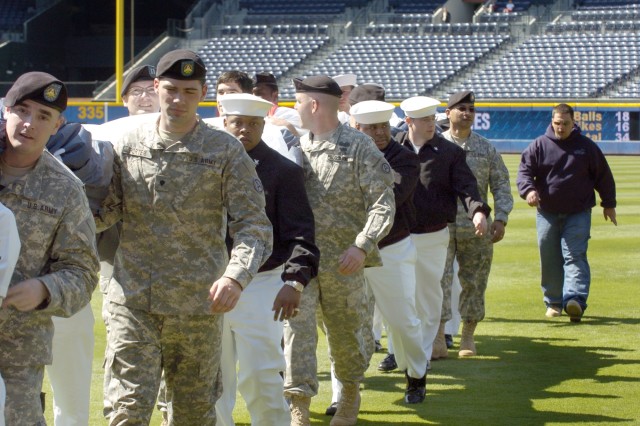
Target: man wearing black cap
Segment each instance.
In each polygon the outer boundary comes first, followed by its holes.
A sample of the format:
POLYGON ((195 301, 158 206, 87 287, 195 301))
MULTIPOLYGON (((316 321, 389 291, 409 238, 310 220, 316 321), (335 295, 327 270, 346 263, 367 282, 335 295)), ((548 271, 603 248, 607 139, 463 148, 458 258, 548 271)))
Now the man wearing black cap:
POLYGON ((155 77, 155 67, 148 65, 144 65, 135 68, 128 73, 124 80, 121 95, 124 105, 128 110, 130 115, 134 115, 150 113, 159 111, 159 105, 158 96, 155 90, 153 82, 155 77))
POLYGON ((111 424, 149 424, 163 371, 166 384, 167 419, 170 424, 215 425, 215 407, 218 394, 212 390, 219 371, 222 318, 220 314, 232 310, 242 291, 271 252, 272 237, 271 226, 265 214, 263 187, 256 174, 254 164, 235 138, 202 122, 195 112, 208 91, 205 84, 206 70, 200 57, 192 51, 180 49, 165 54, 159 61, 154 86, 160 98, 160 116, 157 122, 146 123, 126 134, 115 145, 114 175, 108 195, 96 220, 100 230, 122 220, 122 232, 114 266, 114 272, 107 291, 110 330, 108 334, 105 366, 111 373, 107 384, 105 415, 111 424), (229 257, 224 240, 227 223, 234 243, 229 257))
MULTIPOLYGON (((456 223, 450 225, 450 240, 443 282, 443 286, 450 288, 453 277, 453 260, 457 259, 459 266, 458 275, 462 289, 459 305, 463 325, 459 357, 476 356, 476 349, 473 335, 478 322, 484 318, 485 293, 493 255, 493 244, 502 240, 510 211, 514 205, 510 187, 509 174, 500 154, 487 139, 472 131, 475 118, 475 97, 472 91, 463 91, 451 95, 445 112, 450 120, 450 129, 442 134, 443 137, 461 147, 466 152, 466 161, 477 180, 479 193, 483 200, 487 200, 489 189, 493 196, 495 221, 487 217, 489 232, 481 236, 477 235, 473 226, 467 218, 467 212, 459 201, 456 223)), ((444 323, 452 317, 446 313, 441 319, 444 323)), ((446 299, 443 305, 451 307, 446 299)))
POLYGON ((0 328, 0 373, 4 378, 7 390, 5 421, 11 425, 45 425, 40 397, 45 364, 52 363, 51 348, 54 329, 51 316, 71 316, 87 305, 97 283, 98 261, 95 245, 95 226, 82 184, 69 170, 44 149, 50 136, 56 133, 62 122, 62 115, 67 103, 67 93, 64 84, 50 74, 39 72, 29 72, 18 78, 5 97, 4 117, 8 120, 0 127, 0 201, 15 213, 22 250, 0 313, 0 323, 12 326, 0 328))
POLYGON ((377 243, 389 232, 395 211, 392 170, 383 155, 367 136, 349 127, 340 125, 337 115, 339 101, 342 91, 336 82, 327 76, 314 76, 303 80, 295 79, 296 95, 296 109, 301 117, 303 127, 311 131, 301 139, 307 192, 314 214, 316 225, 316 242, 322 254, 318 278, 309 283, 302 295, 300 314, 285 324, 285 354, 287 358, 287 372, 285 376, 285 394, 291 399, 292 425, 308 425, 310 400, 318 391, 316 352, 317 334, 315 314, 317 305, 321 306, 331 356, 335 363, 336 376, 344 386, 336 413, 331 422, 332 426, 352 425, 356 423, 360 404, 359 386, 374 350, 365 346, 373 343, 373 338, 366 338, 363 334, 367 329, 371 333, 368 302, 363 273, 363 266, 377 266, 381 264, 377 243))
MULTIPOLYGON (((254 79, 253 94, 262 98, 270 102, 274 105, 269 112, 266 121, 276 126, 286 128, 293 137, 298 137, 307 132, 301 128, 301 123, 299 114, 292 108, 284 107, 278 105, 278 101, 279 91, 276 78, 273 74, 266 72, 255 73, 254 79)), ((285 141, 287 139, 285 134, 285 141)))

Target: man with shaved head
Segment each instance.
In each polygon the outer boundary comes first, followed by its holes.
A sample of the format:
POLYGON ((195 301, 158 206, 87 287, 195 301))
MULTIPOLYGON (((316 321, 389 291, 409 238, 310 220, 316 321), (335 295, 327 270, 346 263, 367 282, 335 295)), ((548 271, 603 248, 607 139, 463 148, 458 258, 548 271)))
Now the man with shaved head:
POLYGON ((331 356, 335 363, 336 377, 344 384, 336 413, 331 422, 331 426, 352 425, 356 423, 360 404, 359 386, 374 351, 366 346, 373 343, 373 337, 363 335, 372 328, 365 326, 370 316, 363 272, 364 266, 377 266, 381 264, 377 244, 390 230, 395 211, 392 170, 387 161, 369 137, 349 127, 340 125, 337 114, 342 91, 337 83, 327 76, 314 76, 303 80, 295 78, 296 96, 295 109, 300 113, 303 128, 309 129, 309 134, 301 138, 306 188, 315 219, 317 244, 322 254, 318 277, 309 283, 302 294, 299 315, 285 323, 285 352, 287 363, 285 382, 285 395, 291 399, 292 418, 291 425, 308 425, 311 397, 316 395, 318 390, 316 353, 317 333, 315 311, 320 304, 331 356))

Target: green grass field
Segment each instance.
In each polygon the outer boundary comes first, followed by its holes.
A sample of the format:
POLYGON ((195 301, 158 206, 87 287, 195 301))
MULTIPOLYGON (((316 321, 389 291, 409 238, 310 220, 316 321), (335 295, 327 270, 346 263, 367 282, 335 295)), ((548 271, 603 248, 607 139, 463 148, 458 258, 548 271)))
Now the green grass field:
MULTIPOLYGON (((539 266, 535 230, 535 211, 516 195, 515 180, 519 155, 504 155, 505 161, 510 171, 515 202, 504 241, 496 246, 487 297, 487 317, 477 328, 478 356, 472 359, 457 359, 457 348, 452 349, 447 360, 433 362, 433 368, 428 377, 426 402, 415 407, 403 404, 404 376, 399 372, 380 374, 375 368, 386 354, 375 353, 362 388, 362 405, 358 425, 574 425, 640 425, 640 297, 638 276, 640 271, 640 157, 609 157, 618 188, 618 227, 604 221, 601 208, 594 208, 591 245, 589 252, 592 271, 592 283, 589 307, 581 324, 571 324, 566 316, 551 320, 544 318, 545 309, 539 285, 539 266)), ((105 424, 102 414, 102 365, 104 346, 104 327, 100 319, 101 294, 97 291, 92 304, 96 318, 96 340, 92 388, 91 425, 105 424)), ((329 424, 324 412, 330 401, 329 369, 325 342, 321 339, 318 350, 320 393, 312 402, 312 424, 329 424)), ((249 425, 250 420, 240 397, 236 412, 237 425, 249 425)), ((44 388, 47 393, 47 421, 53 425, 49 384, 45 383, 44 388)), ((151 424, 159 426, 160 420, 156 413, 151 424)))

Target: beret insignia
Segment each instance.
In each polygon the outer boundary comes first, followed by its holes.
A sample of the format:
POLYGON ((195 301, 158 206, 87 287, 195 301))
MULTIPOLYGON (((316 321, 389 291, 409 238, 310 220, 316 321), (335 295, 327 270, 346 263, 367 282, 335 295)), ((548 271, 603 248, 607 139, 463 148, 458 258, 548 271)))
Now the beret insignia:
POLYGON ((183 76, 187 77, 191 76, 194 72, 195 66, 194 62, 190 60, 187 60, 182 62, 181 67, 181 72, 183 76))
POLYGON ((62 85, 55 83, 53 83, 49 85, 44 89, 44 99, 49 102, 52 102, 56 100, 60 94, 62 87, 62 85))

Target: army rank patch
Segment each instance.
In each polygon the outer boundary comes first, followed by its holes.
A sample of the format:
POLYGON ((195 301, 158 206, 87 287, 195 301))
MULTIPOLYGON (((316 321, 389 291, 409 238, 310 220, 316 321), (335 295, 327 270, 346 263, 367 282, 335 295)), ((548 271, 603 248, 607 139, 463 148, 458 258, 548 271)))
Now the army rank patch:
POLYGON ((263 186, 261 182, 257 177, 255 180, 254 178, 254 186, 255 190, 259 193, 262 193, 263 191, 263 186))

